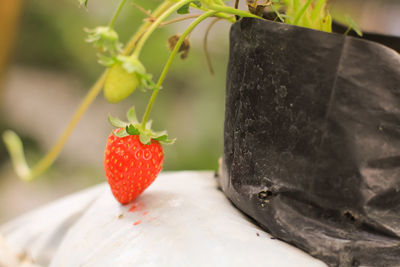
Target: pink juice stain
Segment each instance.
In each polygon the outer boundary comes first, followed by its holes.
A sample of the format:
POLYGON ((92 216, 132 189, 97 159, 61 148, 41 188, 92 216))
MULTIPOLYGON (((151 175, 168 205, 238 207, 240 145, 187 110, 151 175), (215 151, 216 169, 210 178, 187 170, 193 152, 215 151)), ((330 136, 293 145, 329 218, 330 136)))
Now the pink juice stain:
POLYGON ((128 211, 130 212, 134 212, 136 210, 136 206, 137 205, 133 204, 128 211))
POLYGON ((131 212, 139 211, 144 209, 145 207, 145 205, 141 202, 137 202, 139 203, 133 203, 131 207, 130 207, 128 211, 131 212))
MULTIPOLYGON (((145 207, 144 203, 140 202, 135 202, 137 203, 133 203, 129 209, 128 212, 142 212, 141 214, 142 216, 146 216, 150 213, 148 211, 144 211, 145 207)), ((134 226, 140 225, 138 224, 142 223, 142 220, 138 220, 133 223, 134 226)))

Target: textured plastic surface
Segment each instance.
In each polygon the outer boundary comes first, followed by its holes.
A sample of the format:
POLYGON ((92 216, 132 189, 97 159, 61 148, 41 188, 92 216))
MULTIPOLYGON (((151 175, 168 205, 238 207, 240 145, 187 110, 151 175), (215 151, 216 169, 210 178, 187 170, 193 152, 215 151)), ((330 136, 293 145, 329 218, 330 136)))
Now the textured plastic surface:
POLYGON ((379 44, 337 34, 331 34, 283 24, 253 19, 244 19, 232 25, 229 63, 227 77, 226 111, 224 137, 224 155, 221 180, 222 189, 234 204, 274 236, 292 244, 333 266, 400 266, 400 56, 396 51, 379 44))
POLYGON ((261 266, 282 267, 325 267, 324 263, 285 243, 275 239, 258 227, 232 205, 221 191, 217 189, 217 182, 212 172, 173 172, 160 174, 153 184, 134 202, 124 206, 119 204, 113 197, 108 185, 103 184, 61 200, 16 219, 0 227, 0 234, 4 235, 4 242, 17 253, 28 256, 42 266, 67 267, 125 267, 129 266, 164 267, 210 266, 223 267, 261 266))

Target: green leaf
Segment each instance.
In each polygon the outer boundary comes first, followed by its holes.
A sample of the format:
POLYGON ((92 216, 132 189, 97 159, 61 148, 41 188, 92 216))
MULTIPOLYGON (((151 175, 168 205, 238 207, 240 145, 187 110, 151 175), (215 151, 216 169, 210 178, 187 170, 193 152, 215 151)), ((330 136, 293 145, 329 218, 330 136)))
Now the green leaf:
POLYGON ((146 127, 144 128, 148 129, 151 129, 152 125, 152 120, 150 120, 146 123, 146 127))
POLYGON ((166 135, 162 135, 158 137, 152 139, 159 141, 164 141, 168 139, 168 135, 164 134, 166 135))
POLYGON ((138 122, 138 120, 136 114, 135 107, 133 106, 128 110, 127 115, 128 120, 130 123, 134 123, 137 124, 138 122))
POLYGON ((93 29, 89 29, 85 28, 84 30, 88 35, 85 42, 91 43, 102 53, 108 52, 112 55, 119 54, 122 50, 122 45, 119 41, 119 37, 117 32, 113 29, 107 26, 99 26, 93 29))
MULTIPOLYGON (((312 4, 313 0, 307 0, 307 1, 299 10, 294 19, 293 24, 293 25, 302 26, 307 26, 299 23, 302 18, 306 12, 309 6, 312 4)), ((299 1, 298 4, 300 3, 299 1)))
POLYGON ((113 56, 107 56, 100 53, 97 54, 98 59, 98 63, 104 66, 109 67, 113 66, 117 61, 115 57, 113 56))
POLYGON ((188 14, 189 12, 190 3, 188 3, 186 4, 177 10, 177 13, 182 15, 183 14, 188 14))
POLYGON ((140 130, 133 125, 131 124, 127 126, 126 127, 126 132, 130 135, 138 135, 140 134, 140 130))
POLYGON ((167 131, 163 130, 165 131, 156 132, 152 132, 152 137, 155 141, 157 137, 158 138, 165 135, 169 135, 167 133, 167 131))
POLYGON ((146 73, 145 67, 143 65, 136 57, 132 56, 127 56, 119 55, 118 57, 117 55, 117 60, 122 63, 123 68, 129 73, 143 74, 146 73))
POLYGON ((153 140, 156 140, 163 144, 172 144, 174 143, 176 139, 168 139, 168 135, 166 131, 161 131, 163 132, 154 133, 155 137, 154 135, 153 140))
POLYGON ((84 5, 87 9, 88 4, 88 0, 78 0, 80 5, 83 6, 84 5))
POLYGON ((350 29, 354 30, 357 34, 357 35, 362 36, 363 36, 363 34, 356 22, 348 15, 346 15, 346 20, 350 29))
POLYGON ((192 1, 188 3, 183 6, 177 10, 177 13, 180 14, 188 14, 189 12, 189 8, 191 3, 192 3, 198 7, 199 9, 202 6, 201 1, 192 1))
POLYGON ((135 57, 133 56, 126 56, 120 55, 116 57, 116 58, 118 62, 121 62, 123 68, 129 73, 134 74, 138 77, 143 90, 148 89, 155 90, 153 89, 157 88, 157 84, 152 80, 152 75, 146 72, 146 70, 142 63, 135 57))
POLYGON ((164 136, 161 136, 157 138, 153 139, 159 141, 160 143, 170 145, 168 144, 172 144, 176 141, 175 137, 174 139, 168 139, 168 136, 166 135, 162 135, 164 136))
POLYGON ((140 78, 140 83, 143 87, 145 89, 155 90, 157 88, 157 84, 152 80, 152 75, 147 73, 137 73, 137 74, 140 78))
POLYGON ((150 144, 151 139, 150 136, 149 136, 145 134, 140 134, 139 138, 141 143, 145 145, 150 144))
POLYGON ((108 117, 109 122, 115 127, 119 128, 123 128, 127 126, 127 123, 124 122, 117 118, 113 117, 110 114, 108 117))
POLYGON ((327 32, 332 32, 332 17, 329 13, 325 18, 324 21, 321 26, 322 27, 321 30, 327 32))
POLYGON ((173 139, 168 139, 163 141, 159 141, 161 144, 166 145, 171 145, 175 143, 176 139, 175 138, 173 139))
POLYGON ((113 130, 113 135, 118 137, 121 138, 125 137, 129 135, 126 130, 125 128, 123 129, 122 129, 117 132, 114 132, 113 130))
POLYGON ((326 4, 327 0, 317 0, 316 4, 315 2, 313 8, 313 9, 311 13, 310 17, 312 21, 318 21, 319 17, 323 16, 326 12, 326 4))
POLYGON ((192 3, 195 5, 199 8, 202 6, 201 3, 201 1, 193 1, 192 3))

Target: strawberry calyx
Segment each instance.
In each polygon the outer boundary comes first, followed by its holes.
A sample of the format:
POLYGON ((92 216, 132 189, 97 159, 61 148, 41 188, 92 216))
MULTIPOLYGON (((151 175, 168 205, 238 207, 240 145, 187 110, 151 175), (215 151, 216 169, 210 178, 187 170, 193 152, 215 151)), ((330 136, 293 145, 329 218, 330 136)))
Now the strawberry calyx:
POLYGON ((87 36, 86 42, 91 43, 95 46, 94 47, 98 48, 101 53, 108 52, 112 55, 114 55, 121 52, 122 50, 122 45, 119 41, 119 37, 116 31, 110 27, 108 26, 99 26, 91 30, 87 28, 83 29, 88 33, 88 38, 87 36))
POLYGON ((142 91, 146 91, 146 89, 153 90, 158 87, 156 83, 152 80, 152 75, 147 72, 144 66, 136 56, 126 56, 122 55, 114 56, 116 55, 108 56, 100 54, 99 57, 99 63, 107 67, 111 67, 120 63, 122 67, 127 73, 137 76, 139 80, 142 91))
POLYGON ((129 73, 134 73, 138 76, 143 89, 149 89, 153 90, 157 87, 156 83, 152 80, 152 75, 148 73, 142 63, 141 63, 139 59, 134 56, 126 56, 120 55, 116 57, 116 59, 117 63, 121 63, 123 68, 129 73))
POLYGON ((118 137, 121 138, 131 135, 138 135, 141 143, 145 145, 151 145, 151 140, 155 140, 162 144, 173 144, 176 139, 169 139, 166 131, 162 131, 156 132, 151 129, 152 123, 150 119, 146 124, 144 128, 141 123, 137 120, 135 108, 133 107, 127 111, 127 117, 129 122, 125 122, 117 118, 113 117, 109 115, 108 119, 111 124, 115 127, 121 129, 117 131, 113 131, 113 134, 118 137))
POLYGON ((122 71, 125 71, 139 80, 140 88, 144 91, 147 89, 153 90, 157 88, 160 89, 152 79, 152 75, 147 72, 144 66, 140 61, 136 55, 129 56, 121 55, 122 49, 122 45, 119 41, 118 33, 110 26, 100 26, 93 29, 84 28, 88 35, 86 42, 91 43, 101 52, 97 54, 99 63, 104 66, 111 68, 119 64, 122 66, 122 71))

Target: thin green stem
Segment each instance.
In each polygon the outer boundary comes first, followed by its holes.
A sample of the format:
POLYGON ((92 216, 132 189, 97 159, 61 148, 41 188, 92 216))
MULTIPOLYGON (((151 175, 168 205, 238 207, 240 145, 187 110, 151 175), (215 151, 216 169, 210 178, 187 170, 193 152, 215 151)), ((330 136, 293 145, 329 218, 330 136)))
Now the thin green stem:
POLYGON ((280 18, 278 19, 282 22, 285 22, 284 18, 282 16, 277 8, 272 4, 270 7, 275 14, 276 14, 277 18, 280 18))
MULTIPOLYGON (((219 17, 228 21, 232 23, 235 23, 236 21, 235 17, 234 17, 231 15, 226 14, 222 13, 217 13, 213 16, 218 17, 219 17)), ((199 10, 206 11, 204 12, 210 11, 209 9, 202 7, 198 7, 195 5, 190 6, 192 7, 199 10)))
POLYGON ((127 0, 121 0, 121 1, 116 10, 110 22, 109 23, 109 28, 113 28, 116 20, 120 13, 127 0))
POLYGON ((30 181, 37 177, 50 167, 57 157, 82 116, 87 109, 102 89, 106 77, 106 73, 105 71, 99 79, 89 91, 82 103, 67 126, 66 130, 63 133, 51 150, 37 163, 31 171, 26 162, 23 150, 22 142, 18 136, 12 131, 7 131, 3 133, 3 138, 18 176, 25 181, 30 181))
POLYGON ((214 70, 212 64, 211 58, 208 49, 208 36, 211 29, 215 24, 217 22, 222 19, 218 17, 211 21, 211 22, 207 28, 204 36, 203 43, 203 48, 206 60, 207 65, 211 75, 214 75, 214 70))
POLYGON ((170 55, 165 65, 157 83, 156 87, 153 92, 148 104, 144 115, 142 121, 141 125, 144 129, 148 120, 150 112, 157 96, 172 63, 181 46, 185 39, 198 24, 207 18, 215 15, 218 11, 209 11, 204 13, 190 24, 183 33, 180 37, 170 55))
POLYGON ((236 21, 235 17, 230 15, 227 15, 223 13, 217 13, 213 16, 218 17, 220 17, 218 18, 224 19, 232 23, 235 23, 236 21))
POLYGON ((53 147, 44 158, 40 161, 38 163, 32 170, 30 176, 33 178, 38 176, 50 167, 57 157, 75 128, 80 119, 90 105, 96 97, 101 91, 106 78, 106 70, 94 85, 89 91, 82 102, 78 109, 69 123, 66 129, 53 147))
POLYGON ((199 17, 202 14, 189 14, 191 15, 182 16, 166 21, 160 24, 159 27, 164 27, 164 26, 178 22, 199 17))
POLYGON ((206 7, 210 10, 212 10, 225 13, 236 15, 240 17, 245 17, 262 18, 260 17, 245 11, 233 8, 228 6, 224 6, 212 4, 213 5, 209 5, 206 7))
MULTIPOLYGON (((149 21, 145 23, 137 30, 136 34, 131 38, 131 39, 125 47, 124 51, 123 51, 122 55, 127 55, 132 52, 136 45, 139 40, 150 26, 151 26, 153 22, 149 21)), ((171 2, 167 1, 165 1, 153 11, 152 16, 156 18, 158 17, 169 8, 172 4, 171 2)))
POLYGON ((180 8, 186 4, 191 2, 191 0, 184 0, 175 4, 169 8, 158 17, 147 30, 143 35, 138 42, 132 55, 133 56, 138 57, 145 43, 150 36, 158 27, 164 20, 180 8))

